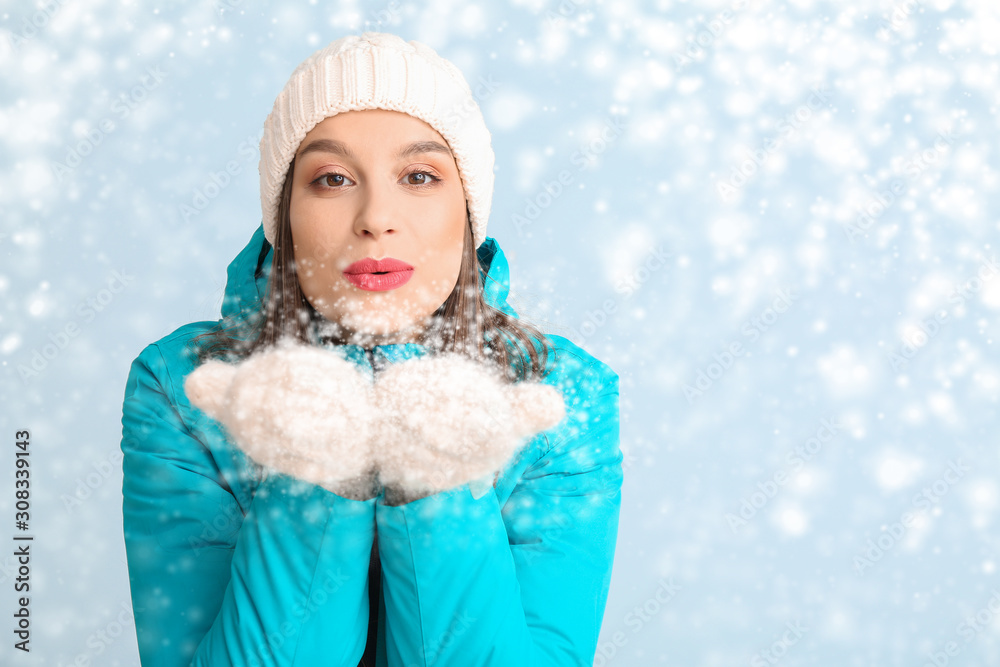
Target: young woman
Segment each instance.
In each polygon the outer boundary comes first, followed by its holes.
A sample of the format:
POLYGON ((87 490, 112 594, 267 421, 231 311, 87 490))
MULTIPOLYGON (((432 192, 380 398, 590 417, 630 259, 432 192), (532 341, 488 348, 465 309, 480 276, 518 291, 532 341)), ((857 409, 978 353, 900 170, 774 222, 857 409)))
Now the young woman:
MULTIPOLYGON (((424 45, 381 32, 337 39, 304 61, 293 73, 266 120, 260 162, 263 222, 229 267, 221 321, 189 323, 143 349, 129 371, 123 407, 124 536, 140 656, 143 666, 353 665, 591 665, 607 599, 617 533, 622 480, 617 373, 563 337, 543 334, 523 321, 507 303, 508 263, 495 240, 484 235, 492 197, 494 156, 482 115, 461 72, 424 45), (210 363, 245 364, 286 342, 336 353, 374 381, 404 364, 454 353, 498 371, 512 388, 532 382, 557 388, 566 410, 558 424, 531 437, 487 480, 455 478, 433 491, 381 483, 384 471, 340 487, 257 462, 222 424, 192 402, 184 386, 195 370, 210 363)), ((258 404, 239 407, 262 422, 306 419, 307 401, 287 400, 264 390, 258 404)), ((468 423, 449 434, 470 461, 483 446, 468 423)), ((344 404, 322 405, 307 418, 356 416, 344 404)), ((446 404, 462 408, 462 397, 434 396, 431 405, 446 404)), ((384 430, 380 445, 390 453, 397 440, 384 430)), ((361 433, 347 425, 336 435, 341 439, 361 433)), ((303 378, 310 369, 288 367, 287 374, 303 378)), ((417 410, 404 401, 395 410, 417 410)))

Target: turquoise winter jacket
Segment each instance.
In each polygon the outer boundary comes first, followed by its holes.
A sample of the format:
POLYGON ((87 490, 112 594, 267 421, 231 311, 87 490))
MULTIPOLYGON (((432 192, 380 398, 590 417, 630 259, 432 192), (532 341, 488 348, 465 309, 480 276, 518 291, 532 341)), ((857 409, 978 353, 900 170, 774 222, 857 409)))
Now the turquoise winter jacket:
MULTIPOLYGON (((562 336, 549 335, 555 354, 546 382, 562 390, 568 415, 559 425, 530 439, 497 476, 493 486, 478 490, 469 484, 398 506, 386 506, 382 495, 364 502, 346 499, 313 484, 261 468, 232 443, 223 426, 190 404, 182 388, 196 361, 186 347, 191 338, 216 326, 217 321, 189 323, 144 348, 131 365, 123 403, 123 520, 128 569, 141 664, 146 667, 282 665, 356 667, 365 647, 369 621, 368 572, 375 537, 382 570, 377 622, 376 664, 381 667, 576 666, 593 664, 608 592, 617 535, 622 480, 617 373, 562 336)), ((260 227, 229 267, 222 316, 239 318, 262 306, 272 253, 260 227)), ((508 264, 496 241, 490 237, 477 251, 488 268, 484 289, 488 303, 508 313, 508 264)), ((379 367, 425 353, 419 344, 376 345, 374 349, 344 346, 348 357, 371 375, 379 367)))

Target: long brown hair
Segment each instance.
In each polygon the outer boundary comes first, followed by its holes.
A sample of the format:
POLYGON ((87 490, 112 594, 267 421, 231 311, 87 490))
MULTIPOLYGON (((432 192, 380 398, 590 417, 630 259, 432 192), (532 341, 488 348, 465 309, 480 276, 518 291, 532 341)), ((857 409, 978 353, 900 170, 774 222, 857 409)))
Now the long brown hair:
MULTIPOLYGON (((457 283, 451 294, 430 318, 431 325, 420 336, 418 342, 434 350, 459 352, 478 360, 495 363, 509 382, 546 376, 550 342, 535 326, 488 304, 484 296, 485 280, 490 280, 488 265, 483 265, 475 248, 473 234, 467 210, 462 259, 457 283)), ((278 223, 267 290, 266 308, 236 318, 223 320, 210 331, 192 338, 199 364, 210 358, 223 358, 232 363, 274 345, 283 337, 290 336, 306 344, 310 343, 308 332, 313 323, 326 320, 303 295, 296 271, 290 220, 290 207, 295 160, 293 159, 286 173, 278 208, 278 223)), ((335 336, 331 342, 343 342, 335 336)))

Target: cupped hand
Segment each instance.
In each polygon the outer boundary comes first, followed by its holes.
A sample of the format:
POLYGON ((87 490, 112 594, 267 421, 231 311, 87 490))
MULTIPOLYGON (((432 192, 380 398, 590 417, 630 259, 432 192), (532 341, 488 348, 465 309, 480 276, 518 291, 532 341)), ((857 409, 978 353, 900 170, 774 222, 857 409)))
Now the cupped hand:
POLYGON ((350 361, 330 350, 296 343, 286 339, 264 352, 253 355, 235 365, 212 359, 193 371, 185 381, 185 391, 191 402, 224 425, 240 448, 256 462, 292 476, 317 484, 341 496, 361 500, 377 495, 372 445, 377 417, 370 380, 350 361))
POLYGON ((500 470, 522 446, 526 438, 558 424, 565 414, 562 396, 554 387, 537 383, 507 384, 497 368, 456 353, 442 353, 407 360, 384 369, 375 379, 374 397, 380 415, 373 453, 381 484, 386 487, 386 497, 397 502, 407 502, 464 484, 500 470))

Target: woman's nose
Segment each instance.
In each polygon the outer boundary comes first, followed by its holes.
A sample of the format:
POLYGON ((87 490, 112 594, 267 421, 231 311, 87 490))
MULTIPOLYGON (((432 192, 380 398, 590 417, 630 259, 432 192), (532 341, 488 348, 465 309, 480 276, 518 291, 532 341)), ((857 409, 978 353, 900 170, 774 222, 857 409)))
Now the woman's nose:
POLYGON ((369 183, 361 188, 359 208, 355 221, 355 233, 364 236, 369 235, 376 239, 387 233, 396 233, 398 225, 398 215, 394 208, 393 194, 390 186, 384 183, 369 183))

